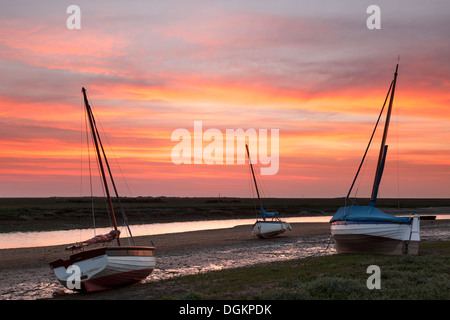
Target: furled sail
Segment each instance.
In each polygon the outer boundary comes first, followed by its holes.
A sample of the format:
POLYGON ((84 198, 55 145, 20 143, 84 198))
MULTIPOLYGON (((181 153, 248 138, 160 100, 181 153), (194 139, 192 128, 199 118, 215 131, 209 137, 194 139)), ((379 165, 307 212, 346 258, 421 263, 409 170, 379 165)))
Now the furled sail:
POLYGON ((80 249, 86 246, 97 243, 104 243, 112 241, 118 238, 120 234, 120 230, 113 230, 106 234, 102 235, 98 235, 92 238, 82 242, 80 242, 66 248, 66 250, 69 250, 80 249))
POLYGON ((261 206, 261 214, 263 218, 271 218, 278 214, 278 212, 266 212, 263 208, 263 206, 261 206))
POLYGON ((399 217, 388 214, 378 209, 373 206, 359 206, 351 205, 353 206, 340 207, 330 221, 331 222, 337 221, 358 222, 362 223, 364 222, 377 221, 381 223, 385 222, 406 223, 411 223, 412 218, 408 217, 399 217))

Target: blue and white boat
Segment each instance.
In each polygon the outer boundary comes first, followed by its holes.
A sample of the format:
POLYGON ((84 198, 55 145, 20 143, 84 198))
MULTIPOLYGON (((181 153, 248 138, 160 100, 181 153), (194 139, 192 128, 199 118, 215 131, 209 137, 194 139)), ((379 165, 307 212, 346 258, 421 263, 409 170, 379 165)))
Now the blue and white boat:
POLYGON ((404 254, 418 254, 420 239, 420 218, 417 214, 411 217, 398 217, 385 213, 378 209, 372 206, 349 206, 340 208, 331 220, 331 232, 335 241, 337 253, 376 253, 397 255, 404 254))
POLYGON ((388 147, 386 141, 392 108, 395 89, 398 72, 398 64, 397 64, 393 80, 390 87, 365 153, 346 198, 344 207, 339 208, 330 221, 331 227, 331 233, 335 241, 337 253, 375 253, 396 255, 407 254, 418 254, 420 241, 420 216, 417 214, 406 217, 399 217, 388 214, 380 210, 375 207, 379 187, 384 167, 388 147), (350 194, 366 156, 373 137, 387 101, 390 93, 390 100, 386 118, 375 177, 370 202, 368 206, 347 206, 347 202, 350 194))
POLYGON ((290 224, 277 218, 276 216, 279 212, 266 212, 261 205, 260 211, 261 209, 261 215, 262 219, 258 219, 253 226, 252 235, 261 238, 272 238, 277 236, 283 233, 288 230, 292 230, 290 224))
POLYGON ((276 215, 278 215, 278 212, 266 212, 263 207, 262 203, 252 164, 248 147, 246 144, 246 149, 252 174, 253 179, 259 202, 260 208, 261 218, 256 221, 253 227, 252 235, 261 238, 272 238, 277 236, 283 233, 288 230, 292 230, 290 224, 286 222, 279 219, 276 215))

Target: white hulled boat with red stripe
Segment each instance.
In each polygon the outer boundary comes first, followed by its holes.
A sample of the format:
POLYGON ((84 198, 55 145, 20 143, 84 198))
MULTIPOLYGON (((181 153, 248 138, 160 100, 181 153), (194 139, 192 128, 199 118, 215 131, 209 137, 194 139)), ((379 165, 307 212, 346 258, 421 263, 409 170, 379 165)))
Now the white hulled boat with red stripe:
MULTIPOLYGON (((105 235, 99 235, 86 241, 69 246, 65 250, 80 251, 72 254, 68 259, 61 259, 51 262, 50 265, 59 281, 69 289, 88 292, 103 290, 134 283, 140 282, 149 276, 155 267, 156 263, 154 246, 123 246, 121 241, 107 179, 105 168, 107 169, 110 183, 114 189, 119 205, 120 201, 111 171, 100 137, 90 105, 88 101, 85 88, 82 88, 85 107, 97 156, 99 168, 101 173, 103 186, 107 199, 110 217, 113 225, 113 230, 105 235), (85 251, 86 247, 93 244, 102 244, 103 246, 85 251), (117 246, 109 244, 115 241, 117 246)), ((133 240, 124 211, 121 207, 124 222, 130 235, 129 241, 133 242, 133 240)))

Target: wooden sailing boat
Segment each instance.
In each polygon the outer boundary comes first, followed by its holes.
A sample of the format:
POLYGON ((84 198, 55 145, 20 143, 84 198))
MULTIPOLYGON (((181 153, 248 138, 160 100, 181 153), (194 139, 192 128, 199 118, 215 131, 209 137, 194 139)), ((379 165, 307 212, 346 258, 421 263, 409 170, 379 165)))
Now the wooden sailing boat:
POLYGON ((292 230, 292 229, 289 223, 282 221, 275 216, 279 213, 277 212, 266 212, 263 207, 262 202, 260 195, 253 168, 250 156, 248 145, 246 143, 246 149, 252 174, 253 179, 259 202, 261 215, 262 219, 258 219, 253 226, 252 234, 260 238, 272 238, 277 236, 283 233, 288 230, 292 230), (267 218, 271 218, 271 220, 266 220, 267 218))
POLYGON ((385 163, 388 146, 386 145, 386 141, 392 108, 398 72, 398 64, 397 64, 393 80, 390 87, 383 106, 366 150, 351 187, 347 195, 344 207, 339 208, 330 221, 331 225, 331 233, 335 241, 338 253, 364 253, 362 252, 389 254, 395 255, 402 254, 418 254, 420 239, 420 218, 417 214, 411 217, 397 217, 383 212, 375 207, 379 187, 385 163), (369 206, 347 206, 347 202, 351 191, 353 187, 365 158, 390 93, 390 98, 378 160, 376 172, 369 206))
MULTIPOLYGON (((138 282, 146 278, 153 270, 156 264, 155 255, 155 246, 123 246, 121 242, 113 205, 105 172, 105 165, 108 171, 110 180, 119 202, 120 202, 111 172, 90 105, 87 98, 85 88, 82 88, 84 101, 101 173, 103 186, 108 200, 109 212, 114 229, 106 235, 101 235, 66 248, 66 250, 79 250, 79 252, 71 255, 67 260, 61 259, 51 262, 50 265, 61 284, 70 289, 89 292, 108 289, 138 282), (97 243, 105 244, 116 240, 117 246, 108 245, 88 250, 84 250, 87 246, 97 243)), ((125 215, 124 220, 129 230, 129 228, 125 215)), ((131 231, 130 236, 132 241, 131 231)))

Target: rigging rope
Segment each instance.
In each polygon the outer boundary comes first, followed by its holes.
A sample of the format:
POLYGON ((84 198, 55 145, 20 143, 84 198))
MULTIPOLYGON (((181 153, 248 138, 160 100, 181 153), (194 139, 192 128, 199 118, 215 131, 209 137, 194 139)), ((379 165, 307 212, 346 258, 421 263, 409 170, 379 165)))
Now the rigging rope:
POLYGON ((258 218, 258 214, 255 197, 254 183, 253 180, 250 166, 247 167, 248 175, 248 186, 251 191, 252 198, 252 202, 254 207, 255 216, 256 220, 258 218))
POLYGON ((400 108, 396 108, 396 116, 397 140, 397 192, 398 204, 398 208, 400 208, 400 185, 399 162, 399 136, 398 132, 399 128, 398 113, 398 109, 400 108))
POLYGON ((87 112, 85 112, 85 125, 86 139, 88 159, 89 177, 90 185, 91 205, 92 213, 93 217, 93 221, 94 235, 96 234, 95 211, 93 195, 92 173, 91 170, 90 147, 88 130, 87 125, 87 112))
MULTIPOLYGON (((127 217, 125 213, 115 184, 110 167, 109 162, 107 159, 106 154, 103 147, 103 144, 100 138, 97 125, 94 119, 93 120, 93 121, 95 132, 91 133, 94 135, 95 133, 99 138, 98 140, 103 156, 109 175, 111 184, 112 184, 116 197, 117 201, 119 205, 124 223, 127 228, 129 234, 131 239, 133 239, 131 231, 129 226, 127 217)), ((92 113, 93 112, 91 107, 90 109, 92 113)), ((104 136, 106 136, 105 133, 104 136)), ((97 160, 100 161, 100 159, 97 160)))
POLYGON ((387 94, 382 108, 376 123, 370 139, 361 162, 359 166, 356 174, 349 191, 346 197, 344 207, 348 206, 347 205, 347 202, 353 187, 358 176, 361 168, 363 164, 369 148, 370 146, 375 133, 381 117, 385 107, 388 98, 394 83, 394 79, 391 83, 387 94))

